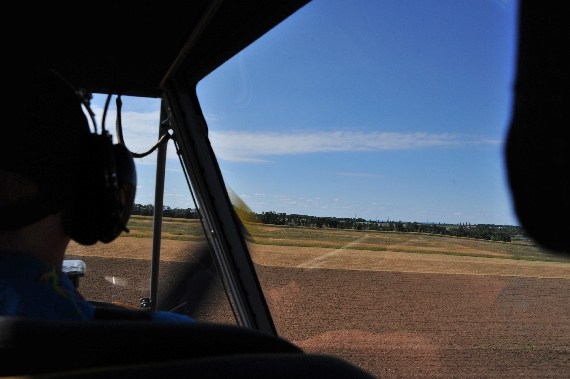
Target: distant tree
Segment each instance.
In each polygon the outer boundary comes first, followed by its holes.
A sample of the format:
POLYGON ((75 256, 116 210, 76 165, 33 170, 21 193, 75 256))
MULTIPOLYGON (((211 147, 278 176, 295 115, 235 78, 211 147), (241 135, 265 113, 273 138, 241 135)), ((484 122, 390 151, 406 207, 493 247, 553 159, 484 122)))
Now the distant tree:
POLYGON ((404 226, 404 224, 400 221, 399 221, 395 224, 394 228, 396 231, 401 232, 405 231, 404 226))
POLYGON ((153 216, 154 214, 154 207, 152 204, 149 204, 141 206, 141 215, 148 216, 153 216))
POLYGON ((339 224, 338 220, 337 220, 333 218, 329 218, 327 221, 327 225, 331 228, 338 228, 339 224))
POLYGON ((409 223, 408 225, 410 229, 410 231, 415 232, 417 232, 419 229, 419 227, 417 222, 414 222, 410 225, 409 223))

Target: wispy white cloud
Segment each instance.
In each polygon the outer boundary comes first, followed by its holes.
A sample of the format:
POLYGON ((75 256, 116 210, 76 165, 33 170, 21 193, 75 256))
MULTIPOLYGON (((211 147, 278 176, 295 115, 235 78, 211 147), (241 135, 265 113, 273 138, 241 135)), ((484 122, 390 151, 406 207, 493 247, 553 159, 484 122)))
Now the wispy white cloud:
MULTIPOLYGON (((339 152, 380 151, 430 148, 439 147, 454 147, 469 144, 496 144, 502 141, 448 133, 436 134, 423 132, 407 133, 374 131, 368 132, 345 130, 335 131, 299 131, 279 133, 273 132, 262 132, 228 131, 222 132, 210 131, 209 136, 214 150, 218 158, 234 161, 263 162, 271 162, 271 156, 314 153, 339 152)), ((159 110, 152 112, 122 112, 125 142, 131 151, 138 152, 147 151, 158 140, 159 110)), ((107 115, 107 129, 115 135, 115 125, 116 113, 115 109, 110 109, 107 115)), ((168 159, 178 159, 171 144, 168 149, 168 159)), ((102 108, 98 107, 93 107, 100 125, 101 121, 102 108)), ((154 159, 148 160, 143 159, 138 163, 154 163, 154 159)), ((216 119, 220 116, 209 114, 207 118, 216 119)), ((341 173, 337 175, 349 175, 341 173)))
POLYGON ((334 175, 343 176, 347 176, 364 177, 387 177, 384 175, 375 174, 359 173, 334 173, 334 175))
POLYGON ((387 132, 330 131, 318 132, 290 132, 286 133, 264 132, 259 133, 235 131, 210 132, 210 139, 215 152, 218 157, 225 160, 258 162, 267 161, 263 157, 278 155, 303 154, 312 153, 362 151, 380 151, 414 149, 440 147, 453 147, 468 144, 495 144, 501 141, 445 133, 436 134, 421 132, 409 133, 387 132))
MULTIPOLYGON (((160 112, 158 110, 151 112, 136 112, 130 111, 121 113, 121 117, 124 130, 124 133, 132 132, 133 136, 137 134, 150 135, 157 137, 158 133, 160 112)), ((112 131, 113 135, 115 131, 116 113, 116 109, 109 109, 106 118, 106 129, 112 131)), ((99 106, 94 106, 93 110, 97 116, 98 127, 101 128, 103 110, 99 106)))
POLYGON ((209 112, 205 112, 204 115, 205 120, 208 122, 214 122, 223 119, 223 116, 209 112))

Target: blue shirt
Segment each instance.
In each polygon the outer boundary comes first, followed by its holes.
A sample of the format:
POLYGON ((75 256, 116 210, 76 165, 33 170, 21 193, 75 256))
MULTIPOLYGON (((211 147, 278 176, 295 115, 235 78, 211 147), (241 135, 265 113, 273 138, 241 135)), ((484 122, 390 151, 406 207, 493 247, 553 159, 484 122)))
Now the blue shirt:
MULTIPOLYGON (((60 268, 34 257, 22 254, 0 253, 0 315, 7 316, 20 316, 43 319, 64 320, 94 320, 95 307, 83 298, 60 268)), ((152 320, 163 321, 195 321, 191 318, 183 315, 167 312, 156 312, 152 314, 152 320)))

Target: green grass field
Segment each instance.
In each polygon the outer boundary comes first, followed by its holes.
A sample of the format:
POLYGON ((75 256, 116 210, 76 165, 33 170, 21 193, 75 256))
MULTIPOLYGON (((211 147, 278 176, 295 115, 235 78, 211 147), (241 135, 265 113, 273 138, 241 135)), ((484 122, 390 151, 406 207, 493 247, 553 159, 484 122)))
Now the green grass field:
MULTIPOLYGON (((196 219, 191 219, 173 218, 163 217, 162 236, 163 239, 188 241, 200 241, 204 239, 204 235, 200 221, 196 219)), ((144 238, 151 238, 153 231, 153 216, 146 216, 132 215, 129 221, 128 226, 130 233, 123 235, 127 237, 144 238)))
MULTIPOLYGON (((471 256, 523 260, 570 263, 570 259, 559 256, 539 247, 529 240, 515 237, 512 242, 508 243, 447 236, 416 233, 407 233, 338 229, 295 227, 253 223, 246 223, 245 226, 249 233, 246 237, 249 242, 264 245, 288 246, 381 251, 391 251, 408 253, 439 254, 461 256, 471 256)), ((162 239, 193 241, 199 241, 204 239, 203 229, 198 219, 190 219, 170 218, 164 217, 163 222, 162 239)), ((141 238, 150 238, 152 234, 152 217, 146 216, 132 216, 128 226, 131 232, 125 236, 141 238)))

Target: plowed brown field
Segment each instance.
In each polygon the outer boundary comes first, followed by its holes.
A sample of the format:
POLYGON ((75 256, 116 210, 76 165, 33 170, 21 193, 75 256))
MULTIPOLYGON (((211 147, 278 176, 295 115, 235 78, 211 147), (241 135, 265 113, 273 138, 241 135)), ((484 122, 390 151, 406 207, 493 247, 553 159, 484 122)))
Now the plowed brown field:
MULTIPOLYGON (((251 245, 252 256, 279 334, 309 352, 332 354, 346 359, 382 378, 416 377, 561 378, 570 378, 570 265, 550 262, 517 261, 508 259, 376 251, 251 245)), ((66 258, 83 259, 87 265, 87 276, 81 280, 80 290, 89 299, 124 302, 136 306, 140 297, 148 296, 150 264, 150 239, 120 238, 114 244, 89 247, 71 245, 66 258)), ((162 240, 164 260, 161 264, 161 279, 166 283, 193 263, 189 252, 198 247, 196 243, 162 240)), ((200 321, 233 322, 233 317, 218 280, 214 280, 200 307, 191 314, 200 321)))

